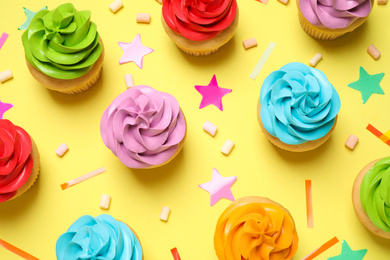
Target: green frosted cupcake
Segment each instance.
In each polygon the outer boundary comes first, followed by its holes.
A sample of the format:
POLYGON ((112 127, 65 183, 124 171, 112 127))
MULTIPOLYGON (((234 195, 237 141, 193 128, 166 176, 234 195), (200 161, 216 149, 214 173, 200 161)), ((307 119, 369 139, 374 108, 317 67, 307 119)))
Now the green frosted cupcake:
POLYGON ((390 156, 382 159, 373 161, 364 167, 357 176, 353 188, 352 198, 355 211, 359 219, 364 226, 373 233, 383 238, 390 239, 390 156))
POLYGON ((37 13, 32 20, 27 30, 23 34, 22 39, 25 52, 27 66, 35 79, 49 89, 69 94, 77 93, 89 89, 99 78, 101 73, 104 56, 104 47, 101 39, 98 33, 96 24, 90 21, 91 15, 91 11, 77 11, 71 3, 67 3, 60 6, 53 10, 42 10, 37 13))

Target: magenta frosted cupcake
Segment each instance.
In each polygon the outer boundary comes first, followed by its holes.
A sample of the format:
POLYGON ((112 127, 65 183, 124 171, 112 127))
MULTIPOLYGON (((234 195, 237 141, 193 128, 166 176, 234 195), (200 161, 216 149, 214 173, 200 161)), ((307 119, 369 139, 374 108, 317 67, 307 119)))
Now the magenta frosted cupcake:
POLYGON ((138 85, 127 90, 114 99, 112 103, 107 107, 103 114, 100 125, 100 131, 104 143, 120 160, 125 165, 130 168, 153 168, 167 163, 173 159, 180 151, 184 143, 186 132, 186 120, 177 100, 170 94, 158 91, 148 86, 142 85, 138 85))

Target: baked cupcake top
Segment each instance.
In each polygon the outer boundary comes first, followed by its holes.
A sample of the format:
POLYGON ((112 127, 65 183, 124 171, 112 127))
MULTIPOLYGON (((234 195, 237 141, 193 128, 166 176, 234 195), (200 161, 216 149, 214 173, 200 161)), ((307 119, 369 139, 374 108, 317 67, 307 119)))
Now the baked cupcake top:
POLYGON ((32 20, 28 28, 23 34, 22 39, 27 61, 36 69, 48 76, 60 79, 74 79, 82 76, 89 71, 100 56, 103 48, 100 42, 96 24, 90 21, 91 11, 77 11, 71 3, 67 3, 62 5, 51 11, 47 10, 42 10, 37 13, 32 20))
POLYGON ((33 168, 33 159, 31 154, 32 148, 32 142, 28 133, 20 127, 13 124, 8 120, 2 118, 0 121, 0 196, 0 203, 9 200, 17 194, 18 189, 22 187, 26 183, 30 176, 33 168))
POLYGON ((163 17, 168 26, 175 32, 190 40, 199 41, 209 40, 215 37, 232 23, 235 18, 237 6, 236 0, 163 0, 163 7, 162 9, 163 17))
POLYGON ((295 62, 287 64, 279 70, 273 72, 267 76, 263 83, 261 88, 260 99, 261 108, 260 112, 262 123, 269 134, 279 139, 284 143, 292 145, 296 145, 311 141, 316 140, 326 135, 332 128, 340 108, 340 99, 335 89, 329 81, 324 73, 317 69, 308 66, 304 64, 295 62))
POLYGON ((177 101, 172 95, 158 91, 148 86, 142 85, 138 85, 127 90, 114 99, 104 112, 102 116, 100 127, 101 134, 104 144, 120 159, 122 163, 131 168, 146 168, 165 163, 175 154, 179 147, 179 143, 184 139, 186 132, 186 124, 184 116, 177 101))
POLYGON ((244 259, 259 260, 269 259, 278 260, 287 260, 292 258, 296 253, 298 246, 298 238, 294 222, 290 215, 278 205, 270 203, 261 203, 257 197, 246 197, 237 200, 230 205, 222 214, 218 220, 214 237, 214 247, 217 255, 220 260, 240 260, 244 259))
POLYGON ((87 215, 81 217, 72 224, 67 231, 58 238, 56 245, 56 255, 58 260, 81 259, 120 259, 141 260, 143 254, 141 246, 136 236, 127 225, 122 222, 115 219, 109 215, 103 214, 95 218, 91 216, 87 215))
POLYGON ((363 178, 361 185, 360 192, 360 198, 362 206, 364 210, 373 224, 380 229, 387 232, 390 232, 390 196, 389 192, 390 188, 390 157, 379 160, 370 170, 369 169, 363 178))
POLYGON ((366 17, 370 14, 372 7, 371 0, 299 0, 299 7, 302 13, 307 20, 313 25, 320 28, 339 29, 346 28, 358 19, 366 17))

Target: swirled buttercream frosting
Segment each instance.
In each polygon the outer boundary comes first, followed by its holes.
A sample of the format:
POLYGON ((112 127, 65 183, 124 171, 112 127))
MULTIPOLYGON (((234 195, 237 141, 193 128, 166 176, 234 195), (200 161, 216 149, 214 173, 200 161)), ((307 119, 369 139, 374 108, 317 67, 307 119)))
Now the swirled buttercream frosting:
POLYGON ((95 218, 91 216, 87 215, 81 217, 72 224, 67 231, 58 238, 56 245, 56 255, 58 260, 79 260, 77 259, 92 260, 96 259, 107 260, 125 259, 132 260, 141 260, 143 253, 140 243, 135 235, 127 225, 122 222, 115 219, 109 215, 103 214, 95 218))
POLYGON ((0 202, 7 201, 16 195, 19 188, 20 188, 26 183, 30 176, 33 168, 33 159, 31 154, 32 148, 32 142, 28 133, 20 127, 14 125, 8 120, 2 119, 0 122, 0 202))
POLYGON ((302 13, 307 20, 313 25, 322 28, 337 29, 341 29, 346 28, 354 22, 359 19, 367 17, 370 13, 372 8, 371 4, 371 0, 299 0, 299 7, 302 13))
POLYGON ((377 162, 371 169, 367 171, 362 181, 360 189, 360 197, 362 206, 364 210, 367 214, 372 223, 383 231, 390 232, 390 156, 377 162))
POLYGON ((102 116, 100 127, 101 134, 104 144, 120 159, 122 163, 131 168, 147 168, 165 163, 173 156, 179 148, 180 142, 184 139, 186 131, 186 125, 184 116, 177 101, 172 95, 158 91, 148 86, 142 85, 138 85, 127 90, 114 99, 104 112, 102 116))
POLYGON ((168 26, 175 32, 190 40, 199 41, 209 40, 215 37, 232 23, 236 15, 237 4, 235 0, 163 0, 163 6, 162 10, 164 19, 168 26))
POLYGON ((298 238, 294 222, 290 215, 277 205, 269 203, 262 203, 252 199, 242 198, 229 206, 222 214, 218 220, 214 237, 214 247, 219 260, 266 260, 270 259, 275 260, 287 260, 292 258, 296 253, 298 246, 298 238))
POLYGON ((266 77, 261 87, 260 100, 261 108, 260 112, 262 124, 269 134, 279 139, 284 143, 292 145, 296 145, 311 141, 316 140, 326 135, 332 128, 340 108, 340 99, 335 89, 329 81, 324 73, 317 69, 313 68, 301 63, 289 63, 266 77))
POLYGON ((27 61, 36 69, 48 76, 60 79, 72 79, 80 77, 88 72, 101 55, 102 49, 102 45, 99 41, 99 37, 96 24, 90 21, 91 11, 77 11, 71 3, 66 3, 51 11, 45 10, 39 11, 34 17, 31 22, 28 29, 23 34, 22 39, 27 61))

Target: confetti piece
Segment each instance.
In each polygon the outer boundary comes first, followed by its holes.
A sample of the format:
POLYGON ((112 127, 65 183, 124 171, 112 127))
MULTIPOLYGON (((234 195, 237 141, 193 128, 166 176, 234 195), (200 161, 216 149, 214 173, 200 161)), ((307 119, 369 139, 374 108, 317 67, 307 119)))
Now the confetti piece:
POLYGON ((151 20, 151 16, 150 13, 137 13, 136 19, 137 23, 145 23, 149 24, 151 20))
POLYGON ((155 0, 159 3, 162 4, 162 0, 155 0))
POLYGON ((161 211, 160 216, 159 215, 160 220, 165 221, 167 221, 170 213, 171 211, 172 210, 168 207, 164 206, 161 211))
POLYGON ((378 0, 377 3, 379 5, 386 5, 387 4, 387 0, 378 0))
POLYGON ((355 251, 350 248, 348 244, 344 239, 342 242, 342 250, 340 254, 340 255, 328 258, 328 260, 362 260, 365 255, 366 255, 367 251, 367 249, 357 250, 355 251))
POLYGON ((355 82, 348 84, 348 87, 357 90, 361 92, 363 104, 365 104, 372 94, 379 94, 383 95, 385 94, 381 87, 380 88, 380 83, 383 78, 385 74, 383 73, 375 74, 371 75, 367 73, 365 69, 362 67, 360 67, 359 78, 359 80, 355 82))
POLYGON ((306 198, 307 219, 307 227, 309 228, 313 228, 313 216, 312 197, 312 187, 311 180, 305 180, 306 198))
POLYGON ((5 70, 7 71, 0 72, 0 82, 2 83, 8 80, 13 78, 13 75, 11 71, 9 70, 5 70))
POLYGON ((39 259, 33 256, 18 248, 8 243, 1 239, 0 240, 0 246, 19 256, 27 260, 39 260, 39 259))
POLYGON ((56 150, 56 154, 61 157, 69 150, 68 146, 64 143, 62 143, 56 150))
POLYGON ((266 5, 268 2, 268 0, 255 0, 262 3, 266 5))
POLYGON ((367 51, 370 56, 375 60, 378 60, 380 58, 381 52, 372 44, 368 47, 367 51))
POLYGON ((61 184, 62 191, 73 186, 84 181, 96 176, 106 171, 107 170, 103 167, 102 167, 98 169, 86 174, 81 176, 66 183, 61 184))
POLYGON ((289 1, 290 0, 278 0, 279 2, 284 4, 287 5, 289 1))
POLYGON ((173 256, 174 260, 181 260, 180 256, 176 247, 174 248, 173 249, 172 247, 171 252, 173 256))
POLYGON ((338 239, 337 237, 333 237, 332 239, 328 241, 323 245, 318 248, 308 255, 301 259, 302 260, 309 260, 313 259, 340 241, 338 239))
POLYGON ((379 137, 383 135, 383 133, 381 132, 373 126, 371 124, 367 124, 369 125, 365 128, 368 130, 373 134, 379 138, 379 137))
POLYGON ((245 49, 246 50, 250 48, 255 47, 257 46, 257 42, 256 38, 253 37, 253 38, 248 39, 244 41, 243 40, 243 45, 245 49))
POLYGON ((203 126, 203 130, 210 134, 211 136, 215 136, 216 133, 218 129, 216 125, 215 125, 209 121, 206 121, 203 126))
POLYGON ((10 34, 8 34, 4 32, 3 32, 0 38, 0 51, 3 46, 9 35, 10 34))
POLYGON ((124 53, 119 62, 119 64, 123 64, 129 62, 134 62, 141 70, 143 66, 143 60, 144 56, 153 52, 154 50, 150 48, 143 45, 142 45, 141 41, 140 34, 137 34, 131 43, 118 42, 119 46, 120 46, 124 53))
POLYGON ((390 146, 390 138, 387 133, 385 134, 384 134, 377 129, 373 126, 371 124, 367 124, 369 125, 365 128, 377 137, 383 142, 390 146))
POLYGON ((6 112, 13 107, 13 104, 5 103, 1 102, 1 99, 0 102, 0 119, 3 119, 4 117, 4 113, 6 112))
POLYGON ((214 167, 212 174, 212 179, 210 182, 204 183, 199 185, 199 187, 205 190, 210 193, 210 206, 212 206, 220 200, 220 199, 225 198, 229 200, 234 201, 235 199, 231 191, 231 187, 236 180, 237 178, 236 176, 226 177, 222 177, 216 169, 214 167))
POLYGON ((359 138, 357 136, 350 134, 345 143, 345 146, 352 151, 354 150, 359 140, 359 138))
POLYGON ((117 11, 123 7, 123 2, 120 0, 116 0, 114 1, 109 5, 109 9, 114 13, 118 12, 117 11))
POLYGON ((261 57, 250 75, 250 78, 254 80, 256 79, 262 68, 265 64, 267 60, 271 54, 273 50, 276 45, 275 43, 271 41, 269 44, 261 57))
POLYGON ((213 76, 210 82, 207 86, 196 85, 195 88, 202 96, 202 100, 200 104, 199 109, 201 109, 207 106, 212 105, 216 106, 216 107, 222 111, 223 111, 222 98, 226 95, 233 91, 230 89, 220 88, 218 85, 215 74, 213 76))
POLYGON ((127 89, 130 88, 134 86, 134 82, 133 77, 131 74, 125 74, 124 78, 125 78, 126 87, 127 89))
POLYGON ((105 209, 107 209, 108 211, 110 204, 111 198, 110 196, 106 194, 102 194, 100 202, 100 208, 105 209))
POLYGON ((322 58, 322 55, 320 53, 316 53, 318 54, 315 54, 311 60, 309 61, 309 65, 313 67, 315 67, 322 58))
POLYGON ((26 16, 26 20, 19 28, 18 26, 18 30, 24 30, 28 28, 31 21, 36 14, 37 13, 42 10, 47 10, 47 6, 44 7, 39 10, 40 11, 34 12, 24 7, 23 8, 24 12, 26 16))
POLYGON ((226 140, 224 144, 221 149, 221 152, 226 155, 229 155, 232 149, 234 148, 235 144, 234 142, 230 140, 226 140))

